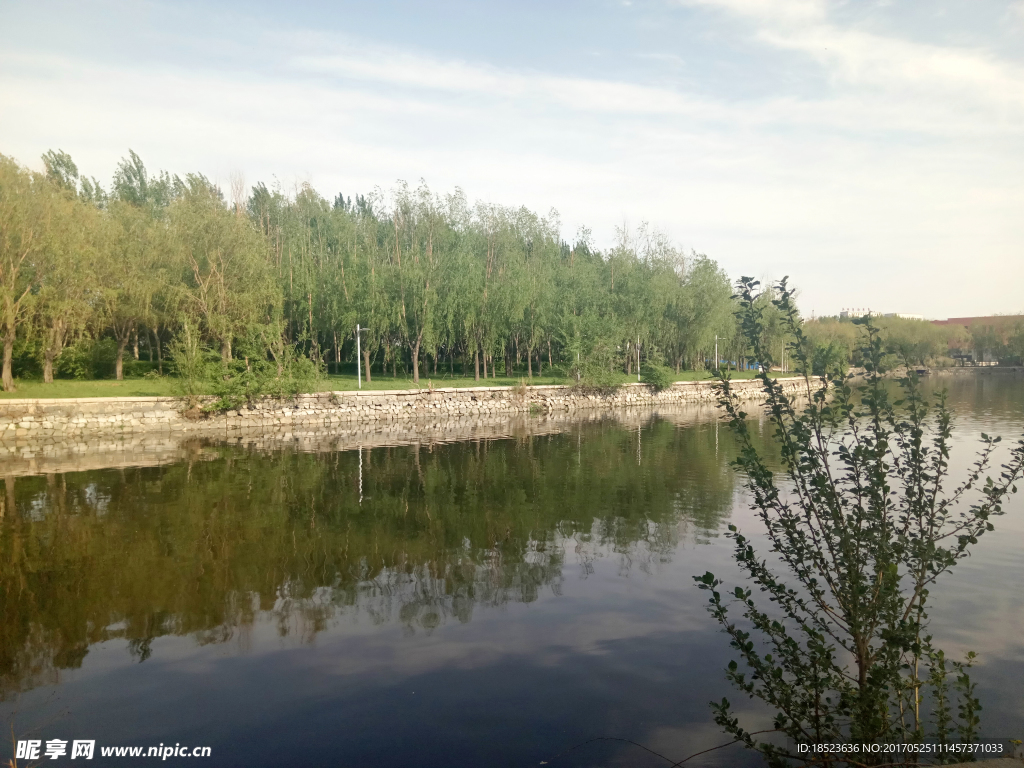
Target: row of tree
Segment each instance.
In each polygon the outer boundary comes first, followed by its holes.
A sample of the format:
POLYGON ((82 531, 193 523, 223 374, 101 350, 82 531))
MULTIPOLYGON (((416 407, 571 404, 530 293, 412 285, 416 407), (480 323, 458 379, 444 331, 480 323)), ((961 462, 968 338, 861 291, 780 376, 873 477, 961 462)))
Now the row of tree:
POLYGON ((356 323, 367 329, 361 341, 365 371, 409 372, 415 381, 430 370, 485 378, 519 371, 530 377, 552 367, 580 380, 616 370, 632 373, 638 360, 681 368, 707 367, 717 343, 722 357, 736 362, 742 358, 729 276, 707 256, 684 254, 651 228, 620 229, 618 245, 603 252, 593 248, 588 230, 581 230, 571 244, 562 240, 555 211, 544 217, 524 208, 469 203, 460 189, 445 196, 400 184, 390 193, 327 200, 305 184, 289 195, 260 183, 247 192, 242 183, 232 183, 231 201, 202 174, 150 174, 134 151, 119 164, 108 193, 95 179, 82 176, 68 154, 54 150, 43 155, 46 173, 35 173, 0 155, 0 335, 3 341, 3 387, 13 389, 15 345, 30 343, 46 382, 52 381, 63 352, 81 339, 103 339, 116 348, 114 375, 123 378, 125 356, 147 355, 162 373, 168 349, 215 350, 223 363, 268 364, 279 373, 292 359, 303 358, 319 366, 353 359, 356 323))
POLYGON ((993 318, 993 322, 980 322, 972 325, 966 334, 968 341, 957 351, 963 354, 972 354, 977 361, 997 362, 1007 365, 1024 365, 1024 317, 993 318))
MULTIPOLYGON (((886 351, 901 363, 942 366, 953 365, 962 360, 984 361, 1009 365, 1020 365, 1024 360, 1024 316, 993 317, 991 322, 976 322, 969 326, 952 323, 933 323, 928 321, 894 317, 875 317, 870 321, 879 329, 886 351)), ((813 355, 817 361, 844 360, 855 365, 861 364, 859 348, 863 341, 863 324, 845 319, 832 317, 808 321, 803 324, 806 335, 815 348, 813 355)))

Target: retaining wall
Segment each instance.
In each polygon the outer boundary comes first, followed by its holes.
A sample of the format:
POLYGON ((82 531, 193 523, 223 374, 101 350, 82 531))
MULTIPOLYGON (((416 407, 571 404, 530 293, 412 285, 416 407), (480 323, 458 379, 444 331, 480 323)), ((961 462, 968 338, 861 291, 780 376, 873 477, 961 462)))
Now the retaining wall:
MULTIPOLYGON (((714 403, 716 395, 712 382, 680 382, 658 393, 646 385, 627 385, 610 394, 586 394, 565 385, 521 388, 493 387, 328 392, 303 395, 290 399, 265 399, 236 410, 207 415, 187 410, 180 398, 152 397, 0 400, 0 454, 16 452, 16 448, 108 436, 169 433, 193 433, 204 436, 240 434, 287 429, 327 429, 357 422, 372 424, 410 419, 431 419, 485 415, 534 414, 683 403, 714 403)), ((733 382, 737 394, 744 399, 763 399, 758 381, 751 380, 733 382)), ((784 387, 796 391, 804 384, 802 379, 784 380, 784 387)))
POLYGON ((499 439, 524 439, 573 431, 588 423, 612 422, 632 432, 656 418, 682 427, 711 421, 720 414, 716 405, 704 403, 675 403, 644 407, 551 411, 541 414, 480 414, 380 421, 353 421, 329 427, 310 425, 222 433, 154 432, 71 437, 63 440, 0 445, 0 478, 115 468, 142 467, 197 460, 216 453, 218 446, 230 445, 263 452, 283 450, 320 453, 414 445, 431 450, 439 444, 499 439))

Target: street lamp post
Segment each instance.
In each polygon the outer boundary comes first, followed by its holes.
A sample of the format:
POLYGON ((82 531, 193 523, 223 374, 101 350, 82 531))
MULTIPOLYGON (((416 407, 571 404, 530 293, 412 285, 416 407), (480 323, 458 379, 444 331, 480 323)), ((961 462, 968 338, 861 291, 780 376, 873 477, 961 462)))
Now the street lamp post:
POLYGON ((357 353, 357 380, 358 388, 361 389, 361 332, 367 331, 369 329, 362 328, 357 323, 356 331, 357 353))

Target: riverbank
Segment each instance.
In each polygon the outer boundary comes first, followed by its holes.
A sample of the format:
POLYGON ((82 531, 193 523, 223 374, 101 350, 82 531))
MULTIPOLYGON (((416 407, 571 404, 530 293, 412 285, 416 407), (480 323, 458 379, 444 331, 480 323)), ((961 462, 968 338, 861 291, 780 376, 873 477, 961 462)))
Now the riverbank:
POLYGON ((681 403, 651 407, 606 409, 598 408, 575 411, 553 411, 542 414, 503 414, 407 419, 384 422, 351 422, 331 427, 286 427, 228 434, 197 434, 185 432, 154 432, 119 435, 111 434, 18 446, 0 445, 0 477, 11 478, 117 468, 160 466, 185 461, 204 461, 217 456, 221 446, 234 446, 260 452, 293 451, 304 453, 333 453, 417 445, 429 451, 442 444, 507 439, 521 440, 573 431, 598 422, 611 423, 633 432, 657 418, 680 427, 709 422, 719 415, 717 405, 709 403, 681 403))
POLYGON ((930 375, 942 375, 946 376, 955 375, 1009 374, 1014 374, 1019 375, 1024 374, 1024 366, 971 366, 963 367, 956 366, 945 368, 936 368, 928 369, 930 375))
MULTIPOLYGON (((569 386, 440 388, 425 390, 339 391, 301 395, 291 399, 264 399, 239 409, 205 415, 197 409, 187 410, 182 398, 152 397, 0 400, 0 454, 36 453, 49 444, 70 448, 104 436, 185 433, 205 437, 296 430, 326 430, 355 422, 376 425, 399 420, 420 419, 434 420, 472 416, 507 416, 694 403, 715 403, 714 381, 679 382, 661 392, 642 384, 627 385, 610 392, 588 392, 569 386)), ((742 399, 753 400, 764 398, 758 381, 734 381, 734 389, 742 399)), ((804 385, 802 378, 782 379, 784 388, 796 392, 804 385)))
MULTIPOLYGON (((181 395, 181 381, 173 376, 148 376, 139 378, 87 380, 69 379, 57 379, 48 384, 36 379, 15 379, 16 390, 12 392, 0 392, 0 400, 37 399, 70 399, 101 397, 173 397, 181 395)), ((418 384, 409 376, 376 373, 371 382, 357 380, 354 370, 350 373, 334 373, 325 376, 316 383, 316 392, 353 391, 412 390, 450 388, 488 387, 545 386, 569 385, 573 382, 562 376, 545 375, 528 378, 524 371, 512 376, 500 375, 479 380, 459 375, 424 376, 418 384)), ((709 381, 714 378, 709 371, 683 371, 670 377, 672 381, 709 381)), ((636 382, 636 376, 618 372, 611 377, 612 384, 624 385, 636 382)), ((755 378, 756 371, 730 371, 730 376, 736 379, 755 378)))

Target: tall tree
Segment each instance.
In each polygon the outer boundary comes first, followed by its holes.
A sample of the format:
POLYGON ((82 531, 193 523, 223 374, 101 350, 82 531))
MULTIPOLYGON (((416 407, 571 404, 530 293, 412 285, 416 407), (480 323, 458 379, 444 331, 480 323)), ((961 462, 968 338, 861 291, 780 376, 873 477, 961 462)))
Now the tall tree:
POLYGON ((54 208, 59 202, 60 192, 42 175, 28 171, 6 156, 0 155, 0 334, 3 344, 2 382, 4 391, 15 391, 12 366, 14 345, 19 331, 29 315, 33 289, 38 287, 48 268, 52 249, 54 208))
POLYGON ((180 271, 180 286, 183 308, 202 324, 204 332, 219 346, 224 363, 231 361, 233 341, 260 323, 271 322, 275 307, 280 304, 280 292, 274 284, 271 264, 267 256, 266 242, 247 218, 237 216, 226 208, 215 189, 203 176, 190 175, 180 196, 169 209, 172 241, 180 271))
POLYGON ((52 232, 48 270, 38 286, 33 308, 37 330, 42 342, 43 382, 53 383, 55 362, 71 338, 84 332, 94 313, 99 291, 96 280, 98 255, 107 245, 104 238, 109 228, 105 227, 99 211, 87 202, 79 201, 72 186, 61 185, 62 194, 55 199, 55 214, 52 219, 52 232))

